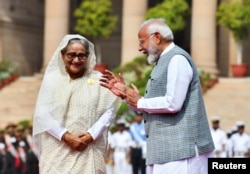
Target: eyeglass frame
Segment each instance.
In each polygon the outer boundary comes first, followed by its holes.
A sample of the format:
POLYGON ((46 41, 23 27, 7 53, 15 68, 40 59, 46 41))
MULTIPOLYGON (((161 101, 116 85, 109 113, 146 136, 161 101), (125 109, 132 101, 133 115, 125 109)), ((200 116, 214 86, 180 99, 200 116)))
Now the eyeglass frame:
POLYGON ((73 59, 77 58, 82 61, 84 61, 88 59, 89 54, 87 53, 80 53, 76 54, 76 52, 67 52, 69 53, 65 53, 66 57, 71 60, 75 60, 73 59))
POLYGON ((140 46, 146 42, 147 40, 151 38, 151 36, 154 36, 156 32, 153 33, 152 33, 144 40, 139 40, 139 44, 140 46))

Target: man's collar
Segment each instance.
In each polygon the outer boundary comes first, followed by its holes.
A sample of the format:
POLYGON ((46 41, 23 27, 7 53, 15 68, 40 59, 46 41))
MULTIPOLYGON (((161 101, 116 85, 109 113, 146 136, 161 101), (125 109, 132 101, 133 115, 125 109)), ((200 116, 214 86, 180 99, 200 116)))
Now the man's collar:
POLYGON ((164 50, 161 54, 161 56, 166 53, 170 51, 175 45, 173 41, 172 43, 169 44, 164 50))

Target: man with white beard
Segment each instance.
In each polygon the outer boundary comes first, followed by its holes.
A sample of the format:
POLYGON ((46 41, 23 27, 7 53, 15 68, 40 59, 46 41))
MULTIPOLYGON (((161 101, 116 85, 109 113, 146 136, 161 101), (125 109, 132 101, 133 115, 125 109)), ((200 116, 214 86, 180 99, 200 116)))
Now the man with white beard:
POLYGON ((214 146, 208 122, 200 84, 199 75, 195 64, 190 55, 183 49, 174 44, 174 37, 172 31, 163 19, 150 19, 143 22, 139 29, 138 36, 139 44, 137 49, 148 57, 148 62, 155 65, 150 76, 146 87, 144 97, 141 96, 138 89, 133 85, 130 87, 126 85, 121 74, 117 77, 110 71, 106 70, 102 76, 100 84, 112 91, 115 95, 120 97, 135 111, 143 113, 144 118, 147 147, 146 164, 150 169, 149 174, 169 173, 174 174, 186 174, 190 173, 195 174, 206 174, 208 171, 208 158, 213 156, 214 146))

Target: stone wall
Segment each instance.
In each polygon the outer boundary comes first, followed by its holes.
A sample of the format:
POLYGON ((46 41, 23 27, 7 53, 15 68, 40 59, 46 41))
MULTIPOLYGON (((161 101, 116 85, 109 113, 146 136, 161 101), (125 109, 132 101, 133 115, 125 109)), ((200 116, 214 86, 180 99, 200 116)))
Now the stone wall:
POLYGON ((44 0, 0 0, 0 59, 8 59, 14 62, 20 66, 20 71, 21 75, 31 75, 35 72, 40 71, 42 61, 43 47, 43 32, 44 20, 43 22, 44 14, 44 0))

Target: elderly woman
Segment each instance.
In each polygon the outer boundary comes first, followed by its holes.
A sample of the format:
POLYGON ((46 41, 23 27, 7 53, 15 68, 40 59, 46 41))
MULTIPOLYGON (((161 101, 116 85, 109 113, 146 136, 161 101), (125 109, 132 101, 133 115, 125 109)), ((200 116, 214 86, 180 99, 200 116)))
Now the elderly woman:
POLYGON ((64 174, 68 173, 77 174, 101 174, 105 173, 104 155, 107 143, 107 130, 113 120, 114 116, 119 104, 119 99, 108 90, 99 85, 99 80, 101 73, 93 70, 96 62, 96 57, 94 53, 94 47, 92 43, 85 38, 79 35, 66 35, 61 42, 52 57, 45 72, 37 100, 33 122, 33 136, 39 152, 39 170, 41 174, 64 174))

